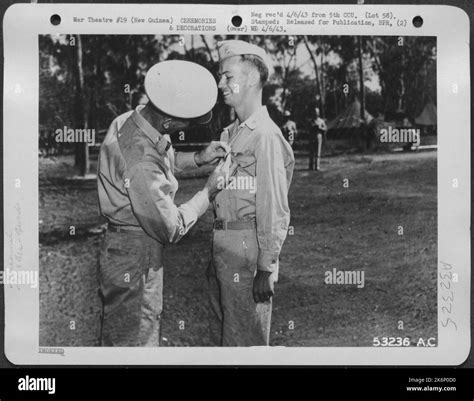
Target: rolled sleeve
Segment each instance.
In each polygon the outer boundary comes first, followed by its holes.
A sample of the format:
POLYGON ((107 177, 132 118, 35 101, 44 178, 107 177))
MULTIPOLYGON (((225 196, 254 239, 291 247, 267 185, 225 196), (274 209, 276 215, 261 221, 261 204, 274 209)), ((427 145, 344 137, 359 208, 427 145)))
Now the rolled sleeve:
POLYGON ((175 205, 170 193, 172 186, 159 166, 150 162, 140 162, 131 167, 129 171, 129 184, 127 189, 133 211, 138 221, 146 233, 163 244, 177 242, 187 233, 209 206, 209 201, 206 193, 202 191, 198 192, 187 202, 179 206, 175 205))
POLYGON ((257 181, 256 206, 257 235, 259 250, 257 265, 257 270, 272 272, 276 269, 276 263, 286 236, 290 219, 290 212, 288 202, 288 182, 281 145, 278 136, 270 132, 263 134, 257 143, 255 153, 257 161, 256 172, 257 181))

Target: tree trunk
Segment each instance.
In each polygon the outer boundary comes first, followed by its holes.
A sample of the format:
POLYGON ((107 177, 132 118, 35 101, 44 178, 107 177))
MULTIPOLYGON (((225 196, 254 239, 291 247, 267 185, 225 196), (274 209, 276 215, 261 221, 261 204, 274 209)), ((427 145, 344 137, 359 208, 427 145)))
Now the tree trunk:
POLYGON ((401 62, 402 67, 401 69, 401 73, 399 78, 399 82, 400 88, 398 94, 399 94, 398 105, 398 112, 405 113, 405 91, 406 93, 405 86, 405 53, 402 47, 401 62))
MULTIPOLYGON (((84 105, 84 79, 82 57, 82 43, 80 35, 74 35, 76 42, 73 47, 74 61, 75 98, 74 106, 75 122, 75 129, 88 129, 88 123, 87 114, 84 105)), ((87 142, 77 142, 75 150, 75 165, 78 167, 80 176, 85 176, 89 170, 89 150, 87 142)))
POLYGON ((211 50, 205 38, 205 35, 200 35, 201 37, 201 39, 207 51, 211 62, 214 63, 215 63, 215 59, 214 61, 211 50))
POLYGON ((191 35, 191 51, 190 49, 191 56, 191 60, 194 61, 195 61, 195 57, 194 40, 194 35, 191 35))
MULTIPOLYGON (((346 109, 348 105, 348 94, 346 93, 344 93, 343 108, 344 109, 346 109)), ((344 77, 344 82, 347 83, 348 81, 347 70, 347 66, 345 65, 343 65, 344 77)), ((352 93, 351 96, 352 98, 352 93)))
POLYGON ((364 123, 365 121, 365 96, 364 79, 364 75, 362 57, 362 46, 361 42, 362 40, 360 36, 358 38, 358 54, 360 82, 360 102, 361 106, 360 111, 360 118, 361 118, 364 123))
POLYGON ((281 101, 283 111, 286 110, 287 93, 288 89, 288 80, 291 63, 295 54, 295 49, 292 54, 290 56, 289 60, 287 64, 284 63, 284 71, 283 84, 282 103, 281 101))
MULTIPOLYGON (((380 61, 380 60, 377 49, 377 43, 374 37, 372 40, 372 44, 371 53, 374 61, 378 69, 379 73, 379 78, 381 89, 381 96, 384 100, 386 97, 386 92, 385 77, 386 73, 380 61)), ((385 113, 385 108, 384 111, 385 113)))
POLYGON ((319 107, 320 107, 321 115, 324 119, 325 112, 324 114, 324 106, 322 98, 321 86, 319 81, 319 77, 317 64, 316 59, 309 46, 309 45, 306 34, 305 36, 304 34, 303 39, 306 47, 309 53, 314 66, 316 78, 317 87, 319 95, 320 101, 319 107))
POLYGON ((321 69, 320 73, 321 93, 321 106, 322 104, 321 111, 321 116, 324 120, 325 116, 325 108, 326 92, 324 82, 324 75, 323 71, 324 59, 324 50, 322 44, 321 46, 321 69))

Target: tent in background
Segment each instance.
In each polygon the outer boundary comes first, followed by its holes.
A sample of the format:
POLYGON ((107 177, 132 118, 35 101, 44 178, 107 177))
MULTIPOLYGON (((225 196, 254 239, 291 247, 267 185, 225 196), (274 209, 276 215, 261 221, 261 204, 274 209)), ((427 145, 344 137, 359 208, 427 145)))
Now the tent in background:
MULTIPOLYGON (((328 125, 328 130, 337 130, 357 128, 361 125, 362 122, 360 117, 361 113, 361 105, 358 99, 356 99, 351 103, 332 120, 328 125)), ((368 123, 374 118, 370 115, 365 109, 365 122, 368 123)))
POLYGON ((419 116, 415 118, 415 122, 417 125, 428 126, 432 126, 437 125, 437 110, 435 105, 430 101, 425 105, 425 106, 423 110, 419 116))

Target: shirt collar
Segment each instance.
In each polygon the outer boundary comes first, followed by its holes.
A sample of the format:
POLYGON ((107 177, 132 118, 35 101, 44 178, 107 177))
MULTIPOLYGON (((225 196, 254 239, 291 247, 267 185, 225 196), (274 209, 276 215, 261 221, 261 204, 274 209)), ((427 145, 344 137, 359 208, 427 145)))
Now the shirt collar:
POLYGON ((164 154, 170 149, 171 145, 171 140, 169 135, 163 135, 148 122, 139 112, 146 106, 142 105, 139 105, 132 114, 132 118, 135 123, 141 130, 151 141, 159 154, 164 154))
POLYGON ((254 130, 256 127, 259 120, 265 117, 269 117, 268 111, 266 106, 262 106, 243 122, 239 125, 239 128, 243 128, 241 127, 246 126, 251 130, 254 130))
POLYGON ((242 123, 239 124, 239 120, 237 119, 223 129, 228 135, 236 130, 245 126, 249 128, 251 131, 255 129, 259 120, 266 117, 269 117, 268 111, 266 106, 262 106, 242 123))
POLYGON ((164 136, 160 132, 151 125, 139 112, 146 106, 142 105, 138 105, 132 114, 132 118, 135 123, 145 134, 152 142, 154 145, 164 136))

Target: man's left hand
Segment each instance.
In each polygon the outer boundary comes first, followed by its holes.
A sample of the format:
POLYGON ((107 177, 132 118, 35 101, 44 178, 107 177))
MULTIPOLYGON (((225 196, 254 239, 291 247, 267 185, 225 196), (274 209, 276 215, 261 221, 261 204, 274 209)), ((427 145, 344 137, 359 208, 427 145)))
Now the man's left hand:
POLYGON ((253 298, 256 303, 261 303, 269 301, 274 294, 274 285, 272 276, 271 272, 257 270, 257 272, 253 282, 253 298))
POLYGON ((214 163, 225 156, 229 151, 230 153, 230 148, 228 144, 224 142, 218 141, 212 141, 205 149, 199 152, 195 153, 194 159, 197 165, 200 166, 204 164, 214 163))

